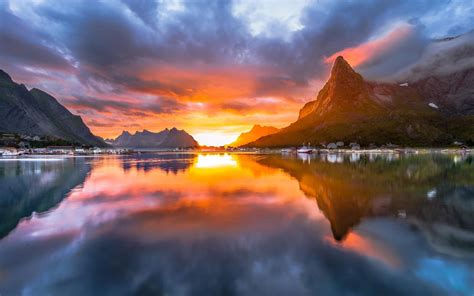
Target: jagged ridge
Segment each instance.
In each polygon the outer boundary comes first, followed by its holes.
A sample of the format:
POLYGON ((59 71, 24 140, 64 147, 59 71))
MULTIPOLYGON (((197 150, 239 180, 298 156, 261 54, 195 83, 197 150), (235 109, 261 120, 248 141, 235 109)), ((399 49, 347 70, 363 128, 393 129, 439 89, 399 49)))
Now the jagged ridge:
POLYGON ((364 80, 362 76, 353 70, 343 57, 338 57, 335 61, 331 73, 330 78, 318 94, 316 100, 307 103, 300 111, 298 120, 275 134, 263 137, 247 145, 251 147, 267 147, 299 145, 304 142, 310 142, 314 144, 322 144, 334 141, 357 142, 364 145, 393 143, 401 145, 420 146, 434 146, 447 145, 457 140, 469 143, 474 143, 473 116, 462 114, 448 116, 439 110, 430 107, 424 93, 419 90, 420 86, 405 86, 396 84, 368 82, 364 80))
POLYGON ((74 115, 63 106, 53 97, 45 92, 35 88, 29 91, 24 85, 15 83, 6 72, 0 70, 0 131, 5 132, 29 135, 50 136, 82 144, 100 146, 106 145, 105 143, 92 134, 80 116, 74 115))
POLYGON ((250 131, 242 133, 239 136, 233 143, 229 144, 229 146, 238 147, 247 144, 267 135, 273 134, 279 131, 279 129, 271 126, 268 126, 254 125, 250 131))
POLYGON ((123 131, 121 135, 114 140, 109 141, 112 145, 120 147, 139 148, 191 148, 199 146, 196 140, 184 130, 179 130, 175 128, 169 129, 167 128, 157 133, 155 133, 147 130, 137 131, 133 135, 127 131, 123 131))

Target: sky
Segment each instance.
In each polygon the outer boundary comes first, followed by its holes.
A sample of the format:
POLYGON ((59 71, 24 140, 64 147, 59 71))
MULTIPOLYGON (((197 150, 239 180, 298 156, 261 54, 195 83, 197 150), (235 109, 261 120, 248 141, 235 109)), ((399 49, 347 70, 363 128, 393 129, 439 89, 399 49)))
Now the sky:
POLYGON ((357 1, 309 0, 216 1, 212 0, 110 0, 105 1, 49 0, 0 0, 0 68, 29 88, 37 87, 53 95, 72 112, 81 116, 93 133, 105 138, 115 138, 124 130, 132 132, 145 129, 155 131, 173 127, 186 130, 204 145, 220 145, 232 142, 240 133, 248 130, 255 124, 283 127, 297 119, 299 109, 308 101, 313 100, 328 77, 332 61, 341 54, 367 78, 382 79, 417 61, 432 39, 464 34, 474 29, 474 0, 361 0, 357 1))

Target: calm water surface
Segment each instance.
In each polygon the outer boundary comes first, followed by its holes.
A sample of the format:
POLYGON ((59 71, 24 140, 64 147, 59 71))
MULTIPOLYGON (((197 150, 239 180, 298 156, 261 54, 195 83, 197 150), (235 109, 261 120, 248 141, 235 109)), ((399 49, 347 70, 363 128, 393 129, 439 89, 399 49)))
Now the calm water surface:
POLYGON ((139 156, 0 161, 0 295, 290 295, 474 295, 474 157, 467 155, 343 155, 305 156, 210 154, 147 154, 139 156))

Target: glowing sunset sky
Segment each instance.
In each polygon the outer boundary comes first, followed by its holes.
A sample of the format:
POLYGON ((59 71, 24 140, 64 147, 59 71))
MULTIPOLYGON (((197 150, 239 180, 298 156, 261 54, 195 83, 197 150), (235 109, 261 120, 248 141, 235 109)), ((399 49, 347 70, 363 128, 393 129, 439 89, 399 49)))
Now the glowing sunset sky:
POLYGON ((427 0, 413 1, 385 0, 335 1, 331 0, 201 1, 116 0, 112 1, 0 0, 0 68, 9 73, 15 81, 50 92, 74 113, 79 114, 94 133, 105 138, 118 136, 122 130, 134 131, 145 129, 153 131, 174 127, 188 131, 202 144, 224 144, 233 141, 238 134, 257 124, 284 127, 296 119, 303 104, 314 98, 327 77, 332 61, 340 53, 363 74, 373 78, 382 78, 407 66, 419 58, 430 39, 461 34, 473 29, 474 2, 459 0, 427 0))

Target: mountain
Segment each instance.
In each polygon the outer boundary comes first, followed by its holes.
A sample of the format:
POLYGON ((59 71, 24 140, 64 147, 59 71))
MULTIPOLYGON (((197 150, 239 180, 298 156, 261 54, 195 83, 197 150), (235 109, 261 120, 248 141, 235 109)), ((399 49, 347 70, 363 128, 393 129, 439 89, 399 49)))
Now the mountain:
POLYGON ((156 133, 145 130, 141 132, 137 131, 133 135, 127 131, 123 131, 121 135, 114 140, 109 140, 109 143, 118 147, 141 148, 189 148, 198 147, 199 145, 193 137, 183 130, 179 130, 175 128, 170 129, 166 129, 156 133))
POLYGON ((474 30, 462 35, 438 40, 433 40, 427 48, 421 58, 414 64, 394 75, 394 80, 399 81, 408 82, 420 92, 424 98, 435 104, 439 107, 440 111, 447 115, 454 115, 458 114, 469 115, 474 115, 474 30))
POLYGON ((412 86, 416 88, 423 96, 426 100, 435 104, 443 114, 450 116, 457 115, 474 115, 474 66, 473 68, 464 70, 449 74, 444 74, 432 75, 415 82, 412 86))
POLYGON ((15 83, 6 72, 0 70, 0 132, 4 132, 40 136, 50 136, 77 143, 89 145, 100 146, 107 145, 91 133, 88 127, 85 125, 80 116, 74 115, 63 106, 52 96, 41 90, 34 88, 29 91, 24 85, 15 83))
POLYGON ((279 131, 279 129, 271 126, 266 126, 254 125, 250 131, 242 133, 239 136, 233 143, 229 144, 229 146, 238 147, 247 144, 267 135, 273 134, 279 131))
MULTIPOLYGON (((444 95, 473 92, 474 84, 469 84, 471 77, 458 73, 460 79, 455 79, 453 74, 446 77, 438 76, 446 85, 438 83, 439 91, 439 101, 432 94, 433 88, 429 86, 433 80, 426 78, 413 84, 403 83, 399 84, 367 81, 359 74, 340 56, 335 60, 329 80, 319 92, 316 100, 309 102, 300 110, 298 120, 287 127, 272 135, 266 136, 246 145, 250 147, 271 147, 294 146, 309 142, 316 144, 323 144, 336 141, 356 142, 366 146, 372 144, 381 145, 389 143, 410 146, 436 146, 449 145, 456 141, 474 144, 474 117, 466 108, 459 108, 454 112, 445 112, 448 108, 437 106, 436 102, 443 100, 450 100, 444 95), (463 88, 455 88, 461 84, 463 88)), ((469 102, 474 103, 474 97, 470 97, 469 102)))

